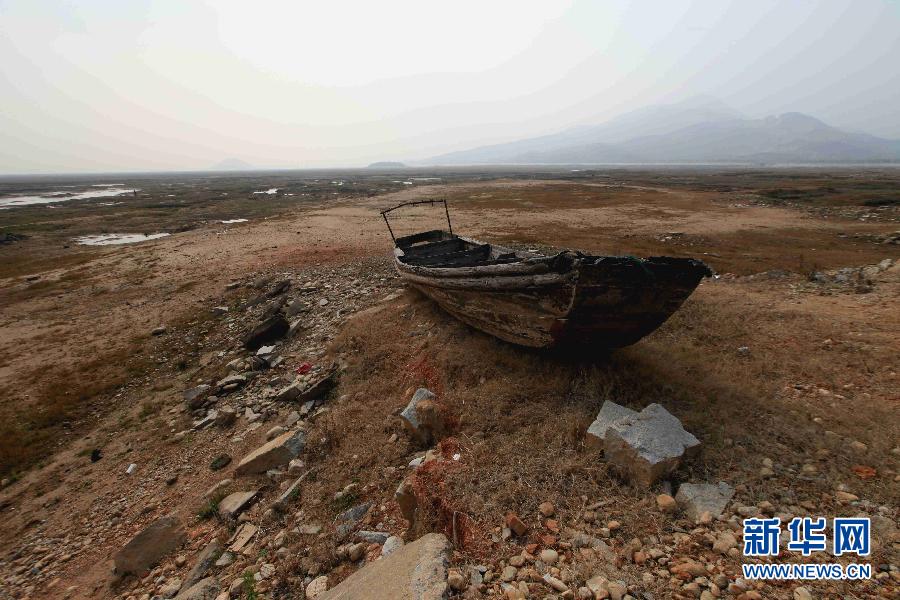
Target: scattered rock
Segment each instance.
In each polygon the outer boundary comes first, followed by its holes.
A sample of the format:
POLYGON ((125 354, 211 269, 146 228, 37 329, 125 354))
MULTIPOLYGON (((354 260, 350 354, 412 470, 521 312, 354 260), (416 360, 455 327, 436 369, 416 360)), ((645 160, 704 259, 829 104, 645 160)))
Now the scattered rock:
POLYGON ((505 523, 508 528, 519 537, 525 536, 528 531, 528 527, 524 523, 515 513, 508 513, 505 518, 505 523))
POLYGON ((235 492, 227 496, 220 501, 218 507, 218 514, 224 518, 235 518, 241 512, 247 508, 258 492, 257 490, 248 491, 235 492))
POLYGON ((234 563, 234 555, 230 552, 226 551, 221 554, 218 559, 214 563, 216 567, 221 568, 226 567, 234 563))
POLYGON ((540 552, 539 556, 541 561, 550 566, 554 565, 559 561, 559 556, 558 552, 552 549, 546 548, 540 552))
POLYGON ((215 600, 219 594, 221 589, 220 582, 214 577, 209 577, 199 581, 190 587, 181 592, 176 596, 175 600, 215 600))
POLYGON ((286 429, 285 427, 278 425, 273 427, 267 431, 266 436, 266 440, 269 441, 285 433, 286 429))
POLYGON ((502 571, 500 576, 502 581, 506 582, 510 582, 515 580, 518 573, 518 569, 515 566, 509 565, 504 567, 502 571))
POLYGON ((325 396, 334 386, 338 369, 337 365, 333 363, 319 372, 313 374, 305 379, 300 379, 282 388, 276 395, 275 400, 285 402, 294 401, 302 403, 308 402, 319 399, 325 396))
POLYGON ((295 411, 291 411, 286 417, 284 425, 286 428, 290 428, 297 424, 301 419, 299 412, 295 411))
POLYGON ((548 573, 544 574, 542 578, 545 583, 553 589, 559 592, 563 592, 568 591, 568 587, 563 581, 559 580, 548 573))
POLYGON ((304 524, 297 527, 297 532, 301 535, 318 535, 322 530, 322 526, 317 524, 304 524))
POLYGON ((356 543, 358 544, 353 544, 347 549, 348 557, 351 562, 355 562, 359 560, 364 556, 367 545, 364 543, 356 543))
POLYGON ((447 538, 440 534, 430 533, 409 544, 394 551, 380 560, 370 563, 321 596, 319 600, 343 600, 349 598, 356 600, 381 600, 387 598, 405 599, 414 598, 421 600, 443 600, 448 594, 448 565, 451 548, 447 538))
POLYGON ((555 513, 555 507, 553 503, 548 501, 545 501, 538 506, 539 512, 545 517, 552 517, 555 513))
POLYGON ((238 374, 234 374, 226 377, 217 382, 216 387, 219 393, 226 393, 240 388, 247 384, 248 378, 244 375, 238 374))
POLYGON ((217 420, 218 416, 218 411, 214 410, 210 410, 203 418, 198 420, 194 422, 191 429, 195 431, 199 431, 207 428, 214 424, 217 420))
POLYGON ((677 509, 677 502, 670 494, 659 494, 656 499, 656 502, 660 512, 668 514, 674 513, 677 509))
POLYGON ((448 572, 447 582, 450 588, 455 591, 460 592, 464 591, 468 584, 465 576, 459 571, 455 569, 453 569, 448 572))
POLYGON ((793 600, 812 600, 813 596, 807 588, 801 586, 794 589, 793 594, 793 600))
POLYGON ((429 444, 442 438, 447 431, 434 394, 425 388, 418 388, 414 394, 411 400, 402 412, 400 416, 403 423, 412 436, 422 444, 429 444))
POLYGON ((158 592, 159 596, 165 599, 169 599, 174 597, 182 586, 181 579, 173 578, 166 581, 158 592))
POLYGON ((256 356, 263 357, 269 356, 274 353, 276 346, 274 345, 270 345, 266 346, 264 345, 257 349, 256 356))
POLYGON ((222 406, 218 411, 215 421, 216 425, 224 428, 229 427, 235 423, 237 418, 237 413, 235 409, 229 406, 222 406))
POLYGON ((389 533, 377 531, 359 531, 355 534, 357 538, 370 543, 383 545, 390 536, 389 533))
POLYGON ((859 500, 859 497, 857 495, 844 491, 839 490, 835 492, 835 498, 839 504, 848 504, 859 500))
POLYGON ((319 576, 312 580, 306 588, 306 598, 309 600, 314 600, 319 597, 326 598, 322 595, 325 594, 328 588, 328 576, 319 576))
POLYGON ((183 391, 183 398, 188 407, 193 410, 201 407, 205 403, 207 394, 211 387, 210 385, 204 384, 183 391))
POLYGON ((286 432, 252 452, 242 459, 234 471, 236 476, 264 473, 269 470, 286 464, 301 453, 305 445, 306 437, 305 430, 300 430, 286 432))
POLYGON ((607 578, 599 575, 591 578, 586 582, 586 587, 592 592, 594 597, 599 599, 608 597, 609 589, 609 582, 607 578))
POLYGON ((210 469, 213 471, 221 470, 230 464, 232 460, 231 456, 227 454, 220 454, 213 459, 210 464, 210 469))
POLYGON ((290 288, 291 284, 291 280, 283 280, 275 284, 275 285, 266 295, 271 298, 279 295, 284 293, 290 288))
POLYGON ((285 312, 285 316, 289 319, 296 317, 301 314, 309 311, 309 307, 302 302, 298 300, 294 300, 286 305, 284 312, 285 312))
POLYGON ((264 320, 255 327, 244 337, 243 344, 246 349, 255 351, 260 347, 264 345, 278 340, 288 333, 290 325, 283 315, 279 313, 264 320))
POLYGON ((372 506, 372 502, 368 502, 354 506, 346 510, 338 515, 335 520, 338 524, 336 531, 336 536, 340 539, 346 538, 353 528, 372 506))
POLYGON ((864 443, 857 440, 852 440, 849 444, 850 449, 858 453, 864 453, 868 451, 868 446, 864 443))
POLYGON ((708 574, 706 567, 701 563, 693 561, 687 561, 672 566, 669 569, 671 573, 685 580, 692 580, 697 577, 709 575, 708 574))
POLYGON ((627 592, 627 587, 619 582, 609 582, 608 587, 609 598, 612 600, 623 600, 627 592))
POLYGON ((724 555, 728 555, 730 550, 737 547, 738 542, 735 536, 730 532, 726 531, 720 533, 713 545, 713 550, 724 555))
POLYGON ((685 483, 680 486, 675 498, 679 506, 689 519, 696 521, 705 513, 710 513, 714 519, 721 515, 734 495, 734 489, 724 481, 717 484, 697 484, 685 483))
POLYGON ((313 400, 317 400, 325 396, 334 386, 336 381, 338 370, 338 364, 332 363, 326 368, 310 377, 301 388, 296 399, 297 402, 307 402, 313 400))
POLYGON ((115 570, 119 575, 134 574, 140 576, 153 567, 165 556, 183 544, 186 539, 186 534, 180 523, 175 517, 169 516, 158 519, 130 540, 114 557, 115 570))
POLYGON ((201 580, 216 562, 222 550, 221 546, 218 540, 214 539, 210 541, 199 555, 195 564, 185 577, 182 588, 186 590, 201 580))

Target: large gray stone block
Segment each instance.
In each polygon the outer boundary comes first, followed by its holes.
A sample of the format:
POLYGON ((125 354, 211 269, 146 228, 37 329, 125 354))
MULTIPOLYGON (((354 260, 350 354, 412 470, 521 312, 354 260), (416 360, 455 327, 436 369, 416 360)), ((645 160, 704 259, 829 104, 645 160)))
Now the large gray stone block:
POLYGON ((658 404, 651 404, 636 415, 624 417, 613 422, 606 431, 604 442, 604 453, 608 462, 628 477, 631 482, 639 486, 648 487, 675 471, 680 464, 683 456, 692 454, 699 449, 700 441, 684 429, 680 421, 658 404))

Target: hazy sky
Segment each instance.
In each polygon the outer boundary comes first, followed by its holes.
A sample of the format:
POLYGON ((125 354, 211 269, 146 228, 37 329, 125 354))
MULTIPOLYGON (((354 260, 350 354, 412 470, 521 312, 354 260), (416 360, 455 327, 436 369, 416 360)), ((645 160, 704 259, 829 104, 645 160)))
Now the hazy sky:
POLYGON ((205 168, 232 156, 265 168, 364 164, 374 160, 410 159, 602 121, 632 108, 704 94, 714 96, 753 118, 786 111, 806 112, 834 125, 900 139, 900 2, 887 0, 810 1, 806 0, 699 1, 427 0, 0 0, 0 173, 205 168))

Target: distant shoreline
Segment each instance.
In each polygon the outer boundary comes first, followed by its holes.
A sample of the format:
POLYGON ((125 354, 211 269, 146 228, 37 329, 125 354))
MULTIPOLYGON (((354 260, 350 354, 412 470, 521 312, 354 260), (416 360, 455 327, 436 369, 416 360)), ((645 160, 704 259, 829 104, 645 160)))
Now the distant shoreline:
POLYGON ((23 179, 93 179, 135 177, 198 176, 218 178, 227 178, 264 175, 285 175, 293 173, 327 176, 331 174, 381 171, 386 172, 393 170, 407 172, 440 171, 445 172, 483 170, 546 171, 552 172, 573 170, 621 169, 634 170, 670 169, 689 170, 694 169, 739 168, 749 170, 818 169, 900 169, 900 163, 787 163, 763 164, 723 162, 719 163, 542 163, 538 164, 508 163, 441 165, 408 164, 402 167, 384 168, 372 168, 367 166, 347 167, 318 167, 234 170, 224 171, 196 170, 148 171, 122 171, 23 173, 12 173, 0 174, 0 181, 13 181, 23 179))

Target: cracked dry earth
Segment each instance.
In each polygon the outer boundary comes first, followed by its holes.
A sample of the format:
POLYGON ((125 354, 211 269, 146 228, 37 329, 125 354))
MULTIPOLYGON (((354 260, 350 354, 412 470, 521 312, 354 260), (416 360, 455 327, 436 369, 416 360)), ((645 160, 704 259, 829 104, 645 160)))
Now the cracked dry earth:
MULTIPOLYGON (((900 277, 897 247, 836 234, 890 231, 889 225, 821 219, 785 208, 741 205, 700 193, 620 187, 603 191, 604 206, 540 206, 561 183, 501 182, 415 189, 383 197, 317 206, 242 227, 197 229, 134 247, 98 252, 75 283, 58 293, 25 296, 31 282, 19 277, 5 286, 2 382, 16 402, 34 403, 40 379, 21 376, 55 364, 76 365, 93 355, 123 361, 138 343, 145 365, 55 436, 50 457, 0 491, 0 598, 299 598, 320 596, 368 564, 389 560, 392 549, 434 531, 452 541, 440 574, 440 595, 479 598, 895 598, 899 585, 897 372, 900 277), (704 282, 673 320, 642 342, 608 357, 573 357, 531 352, 500 343, 450 319, 395 278, 377 210, 394 203, 438 192, 452 196, 457 230, 484 239, 601 251, 606 248, 703 253, 722 277, 704 282), (752 582, 741 579, 741 518, 756 516, 870 516, 874 527, 873 578, 865 582, 752 582), (585 439, 586 429, 607 399, 638 411, 653 402, 665 406, 700 442, 699 452, 650 490, 629 485, 585 439), (174 515, 184 536, 138 573, 113 575, 114 556, 138 533, 167 515, 174 515), (410 434, 399 416, 419 386, 434 391, 443 428, 425 442, 410 434), (720 514, 694 514, 676 493, 682 485, 723 481, 734 491, 720 514), (782 253, 785 231, 796 232, 798 245, 828 244, 827 260, 812 278, 782 253), (247 473, 240 465, 256 449, 302 430, 305 445, 247 473), (250 351, 242 343, 250 329, 279 314, 291 328, 250 351), (308 398, 302 391, 335 364, 334 387, 308 398), (749 250, 739 245, 746 231, 772 244, 749 250), (403 505, 411 498, 420 510, 413 524, 403 505), (410 497, 394 495, 404 481, 410 481, 410 497), (187 589, 199 573, 206 588, 187 589)), ((46 280, 66 279, 67 267, 40 274, 46 280)), ((405 226, 424 226, 426 213, 420 211, 405 226)), ((781 562, 798 562, 801 557, 785 551, 781 562)))

